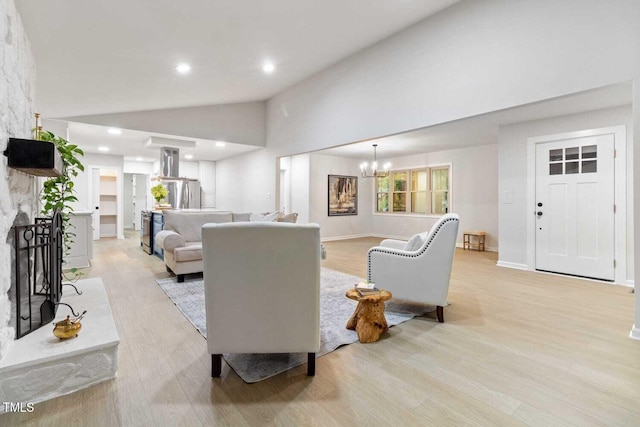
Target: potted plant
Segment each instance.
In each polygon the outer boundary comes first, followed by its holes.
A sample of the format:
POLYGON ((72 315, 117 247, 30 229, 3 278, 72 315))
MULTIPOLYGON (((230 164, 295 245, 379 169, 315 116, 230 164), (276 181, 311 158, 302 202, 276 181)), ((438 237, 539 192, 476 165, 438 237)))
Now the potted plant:
MULTIPOLYGON (((72 203, 77 201, 73 179, 77 177, 80 171, 84 171, 84 167, 79 158, 84 155, 83 151, 75 145, 70 143, 65 139, 55 135, 51 132, 42 130, 37 126, 35 133, 36 140, 52 142, 61 156, 63 165, 62 172, 60 176, 50 178, 44 181, 40 197, 43 204, 41 214, 51 218, 58 209, 61 216, 63 231, 62 235, 64 254, 63 258, 70 254, 72 244, 76 235, 73 231, 73 226, 70 221, 70 214, 74 211, 72 203)), ((82 274, 75 268, 71 268, 67 273, 63 273, 64 279, 74 283, 82 274)))
POLYGON ((79 172, 84 171, 84 165, 80 162, 79 157, 84 155, 83 151, 75 145, 70 143, 63 138, 55 135, 48 131, 38 130, 37 139, 44 141, 52 142, 56 147, 62 158, 63 164, 63 169, 61 175, 44 181, 40 199, 43 203, 41 214, 48 216, 52 216, 57 209, 61 212, 64 233, 63 234, 63 243, 65 256, 69 254, 75 233, 71 232, 70 215, 74 210, 72 204, 78 200, 75 194, 74 184, 73 179, 78 176, 79 172))
POLYGON ((168 191, 162 184, 158 184, 150 188, 150 190, 152 195, 156 201, 158 205, 162 205, 161 204, 165 199, 168 195, 168 191))

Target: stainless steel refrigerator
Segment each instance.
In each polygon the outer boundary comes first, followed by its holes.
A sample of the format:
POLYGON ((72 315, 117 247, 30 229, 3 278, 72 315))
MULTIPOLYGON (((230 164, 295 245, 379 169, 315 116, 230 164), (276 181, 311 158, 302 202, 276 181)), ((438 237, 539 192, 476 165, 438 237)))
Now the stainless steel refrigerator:
POLYGON ((168 192, 168 201, 174 209, 201 209, 201 188, 198 180, 184 179, 177 179, 175 180, 167 180, 163 183, 166 185, 168 192))

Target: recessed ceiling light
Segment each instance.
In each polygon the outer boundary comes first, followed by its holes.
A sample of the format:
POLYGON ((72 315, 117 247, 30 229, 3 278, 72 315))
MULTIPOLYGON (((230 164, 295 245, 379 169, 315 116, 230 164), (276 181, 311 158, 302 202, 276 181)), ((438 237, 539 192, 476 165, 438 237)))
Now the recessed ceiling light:
POLYGON ((190 72, 191 71, 191 67, 189 64, 185 63, 180 63, 175 67, 176 71, 180 74, 186 74, 190 72))
POLYGON ((105 146, 102 146, 98 147, 98 150, 103 152, 107 152, 109 151, 109 147, 105 146))
POLYGON ((186 159, 192 159, 193 157, 193 155, 191 154, 187 154, 183 157, 186 159))
POLYGON ((215 143, 216 147, 225 147, 226 145, 226 143, 224 142, 217 142, 215 143))
POLYGON ((269 74, 273 73, 275 70, 275 65, 271 62, 266 62, 265 64, 264 62, 262 69, 264 73, 269 74))
POLYGON ((143 161, 143 158, 141 157, 136 157, 135 160, 138 161, 143 161))
POLYGON ((110 134, 114 135, 118 135, 122 134, 122 131, 120 129, 114 128, 110 128, 106 131, 110 134))

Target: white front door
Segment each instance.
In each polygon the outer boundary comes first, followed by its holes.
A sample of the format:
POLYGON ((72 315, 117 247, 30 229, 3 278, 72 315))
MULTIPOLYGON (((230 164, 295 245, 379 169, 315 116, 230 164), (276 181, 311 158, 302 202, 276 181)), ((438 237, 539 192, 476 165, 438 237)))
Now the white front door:
POLYGON ((535 268, 541 270, 614 281, 614 136, 610 134, 561 140, 536 144, 536 192, 535 221, 536 251, 535 268))

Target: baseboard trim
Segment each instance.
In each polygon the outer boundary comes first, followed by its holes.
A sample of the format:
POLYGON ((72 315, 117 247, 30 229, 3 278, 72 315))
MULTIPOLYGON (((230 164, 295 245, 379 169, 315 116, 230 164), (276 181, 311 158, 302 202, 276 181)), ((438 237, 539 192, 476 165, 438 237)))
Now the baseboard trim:
POLYGON ((636 340, 640 340, 640 329, 636 327, 635 323, 632 327, 631 332, 630 330, 629 338, 636 340))
POLYGON ((515 269, 522 270, 529 270, 528 266, 525 264, 517 263, 502 261, 499 260, 496 264, 498 267, 502 267, 515 269))
POLYGON ((372 237, 384 239, 391 239, 407 241, 410 237, 402 236, 387 235, 379 234, 369 234, 369 237, 372 237))
MULTIPOLYGON (((490 252, 498 252, 498 248, 496 247, 485 246, 485 251, 490 252)), ((457 248, 464 249, 464 247, 462 242, 457 242, 456 245, 457 248)), ((471 249, 471 250, 476 251, 475 249, 471 249)))
POLYGON ((353 239, 357 238, 372 237, 372 235, 370 234, 359 234, 355 235, 337 236, 331 237, 327 237, 321 238, 321 242, 335 241, 353 239))
POLYGON ((634 280, 630 279, 627 279, 624 284, 625 285, 631 287, 635 287, 635 283, 634 280))

